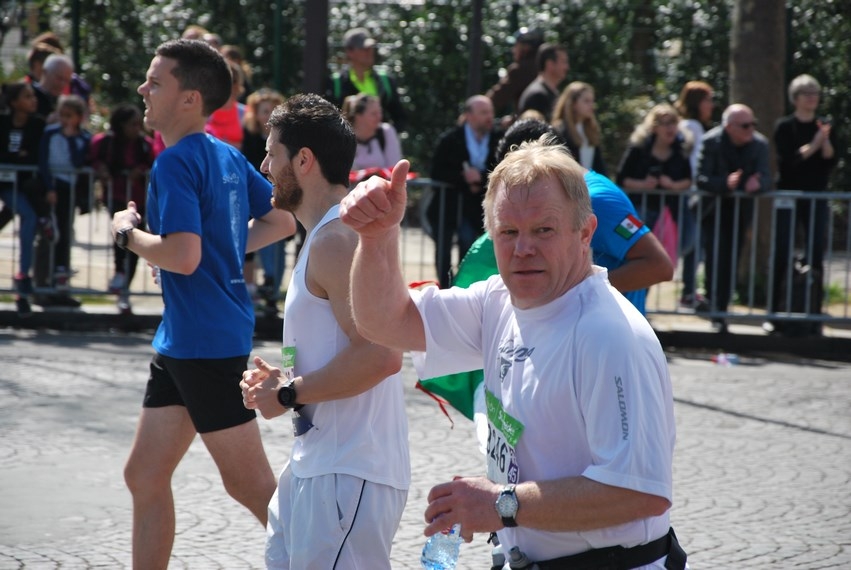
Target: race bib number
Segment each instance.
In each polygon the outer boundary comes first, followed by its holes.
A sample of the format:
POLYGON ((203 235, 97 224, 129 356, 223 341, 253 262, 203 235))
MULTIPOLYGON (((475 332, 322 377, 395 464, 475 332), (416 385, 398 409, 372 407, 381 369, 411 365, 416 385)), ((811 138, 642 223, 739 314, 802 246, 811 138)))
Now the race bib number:
POLYGON ((281 368, 288 382, 294 380, 294 371, 296 348, 293 346, 281 348, 282 357, 281 368))
MULTIPOLYGON (((292 346, 281 348, 282 357, 281 368, 287 383, 293 381, 294 377, 294 371, 296 348, 292 346)), ((309 417, 300 413, 299 409, 292 409, 293 432, 296 437, 300 436, 307 432, 314 427, 309 417)))
POLYGON ((516 446, 524 429, 524 425, 506 412, 498 398, 486 390, 485 392, 488 422, 487 475, 490 480, 498 484, 519 483, 519 468, 516 457, 516 446))

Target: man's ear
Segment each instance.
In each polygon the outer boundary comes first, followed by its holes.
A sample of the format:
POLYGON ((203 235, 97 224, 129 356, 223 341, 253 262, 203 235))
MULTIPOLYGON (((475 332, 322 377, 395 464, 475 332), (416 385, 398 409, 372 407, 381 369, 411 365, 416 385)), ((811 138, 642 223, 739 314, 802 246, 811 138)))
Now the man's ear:
POLYGON ((183 93, 183 102, 185 106, 203 105, 203 100, 199 91, 195 90, 188 90, 183 93))
POLYGON ((581 230, 581 240, 584 245, 590 246, 593 235, 597 228, 598 222, 596 215, 591 214, 586 221, 581 230))
POLYGON ((316 157, 310 149, 306 147, 302 147, 292 162, 293 166, 301 173, 303 174, 310 170, 315 163, 316 165, 316 157))

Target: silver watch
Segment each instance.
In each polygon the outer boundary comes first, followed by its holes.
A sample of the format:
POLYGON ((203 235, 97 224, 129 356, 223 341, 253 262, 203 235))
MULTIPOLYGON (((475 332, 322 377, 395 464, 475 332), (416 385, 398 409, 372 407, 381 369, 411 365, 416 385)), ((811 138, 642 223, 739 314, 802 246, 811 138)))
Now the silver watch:
POLYGON ((515 485, 509 484, 503 488, 495 503, 495 507, 497 512, 501 518, 505 527, 518 527, 517 523, 515 519, 519 507, 519 503, 515 491, 515 485))

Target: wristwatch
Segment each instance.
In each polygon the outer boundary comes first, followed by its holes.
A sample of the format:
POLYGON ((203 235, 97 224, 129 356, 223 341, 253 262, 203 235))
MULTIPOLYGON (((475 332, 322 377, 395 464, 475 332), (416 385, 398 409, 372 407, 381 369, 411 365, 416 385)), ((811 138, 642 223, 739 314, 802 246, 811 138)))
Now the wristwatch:
POLYGON ((115 237, 115 241, 116 245, 122 249, 126 249, 128 244, 129 237, 129 233, 135 229, 135 226, 127 226, 129 227, 122 228, 117 231, 115 237))
POLYGON ((296 402, 296 391, 292 381, 279 389, 277 395, 279 403, 284 407, 290 409, 297 409, 301 407, 296 402))
POLYGON ((503 488, 495 503, 495 507, 497 512, 501 518, 502 522, 505 527, 518 527, 517 523, 515 519, 519 507, 519 503, 515 491, 515 485, 509 484, 503 488))

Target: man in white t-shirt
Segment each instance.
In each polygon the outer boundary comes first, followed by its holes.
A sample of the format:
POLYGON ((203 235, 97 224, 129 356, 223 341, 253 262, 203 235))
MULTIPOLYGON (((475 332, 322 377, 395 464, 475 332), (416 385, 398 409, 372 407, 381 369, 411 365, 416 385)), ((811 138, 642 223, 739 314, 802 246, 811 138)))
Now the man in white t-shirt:
POLYGON ((675 436, 671 383, 664 354, 649 323, 608 281, 605 269, 592 265, 590 242, 597 225, 581 168, 563 148, 530 142, 509 154, 491 175, 484 204, 485 224, 493 237, 499 275, 464 289, 408 291, 401 277, 398 253, 399 225, 406 202, 404 182, 408 164, 401 160, 389 182, 371 178, 343 200, 340 217, 361 235, 352 270, 352 304, 358 329, 372 341, 413 352, 420 377, 431 377, 484 366, 488 424, 487 477, 462 477, 433 488, 428 497, 426 536, 458 523, 467 540, 476 532, 496 532, 506 552, 516 546, 541 568, 684 568, 686 557, 670 528, 668 512, 672 499, 672 458, 675 436))
POLYGON ((366 341, 357 331, 352 320, 347 278, 358 238, 354 231, 339 221, 339 201, 345 196, 356 144, 353 130, 335 106, 316 95, 295 95, 274 110, 269 121, 271 129, 261 170, 273 183, 274 207, 291 211, 306 229, 307 237, 292 275, 285 302, 282 365, 275 368, 256 356, 256 368, 245 373, 241 384, 245 406, 271 418, 292 411, 295 440, 289 462, 281 474, 277 490, 269 505, 266 556, 267 568, 390 569, 390 547, 403 513, 410 481, 408 434, 401 379, 401 353, 366 341))

